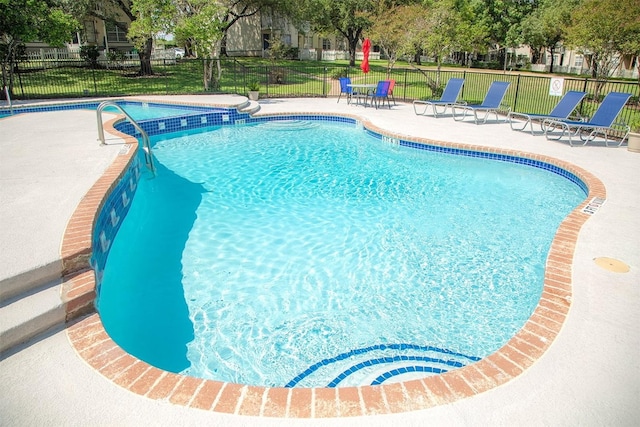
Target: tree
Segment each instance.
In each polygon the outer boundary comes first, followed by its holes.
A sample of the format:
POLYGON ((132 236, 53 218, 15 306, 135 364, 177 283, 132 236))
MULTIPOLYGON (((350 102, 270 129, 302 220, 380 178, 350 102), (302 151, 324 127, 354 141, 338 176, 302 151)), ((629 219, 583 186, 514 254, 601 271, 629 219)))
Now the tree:
POLYGON ((417 47, 409 42, 409 34, 416 14, 425 11, 420 6, 414 5, 410 6, 402 5, 388 7, 381 3, 379 8, 372 15, 372 26, 366 31, 366 35, 377 45, 381 48, 387 58, 387 76, 389 76, 399 55, 408 54, 413 55, 417 47))
POLYGON ((173 33, 178 40, 189 40, 190 49, 199 57, 203 58, 203 84, 206 91, 216 87, 220 78, 221 70, 219 61, 220 42, 222 38, 222 18, 225 13, 225 8, 218 3, 206 0, 134 0, 132 11, 136 17, 129 30, 129 36, 134 39, 143 40, 160 32, 173 33), (214 79, 213 70, 217 63, 218 73, 214 79))
POLYGON ((567 43, 591 58, 590 62, 592 73, 592 77, 601 80, 606 79, 615 68, 619 66, 621 56, 627 53, 637 52, 640 38, 640 25, 638 21, 640 17, 640 7, 637 0, 583 0, 573 13, 572 25, 567 30, 567 43))
MULTIPOLYGON (((87 17, 93 17, 99 19, 112 26, 116 27, 127 34, 137 48, 140 61, 139 75, 152 75, 151 56, 153 45, 153 36, 149 35, 141 39, 139 35, 129 36, 129 26, 138 18, 133 10, 135 0, 62 0, 65 5, 65 10, 69 11, 76 19, 81 20, 87 17), (122 19, 126 16, 126 20, 122 19), (127 19, 129 23, 125 22, 127 19)), ((162 4, 166 0, 157 0, 162 4)))
POLYGON ((504 66, 506 66, 506 49, 510 47, 516 47, 521 44, 520 34, 521 36, 520 24, 525 17, 530 15, 537 6, 540 0, 483 0, 483 9, 478 11, 479 15, 488 25, 489 40, 493 44, 495 48, 499 49, 505 54, 500 56, 504 66))
POLYGON ((201 0, 133 0, 132 10, 136 18, 129 31, 129 36, 135 40, 137 38, 143 40, 160 32, 173 33, 177 39, 188 45, 190 52, 203 59, 203 84, 206 91, 212 90, 217 88, 222 75, 222 69, 220 63, 220 57, 226 55, 226 36, 229 30, 238 20, 252 16, 264 10, 277 11, 289 10, 292 3, 288 0, 223 0, 219 1, 201 0))
POLYGON ((566 28, 570 25, 573 12, 580 0, 541 0, 539 6, 529 15, 522 20, 521 27, 522 42, 529 45, 535 53, 534 58, 538 64, 543 49, 548 49, 551 55, 550 72, 553 73, 554 61, 554 51, 557 45, 564 40, 566 32, 566 28))
POLYGON ((203 59, 203 80, 204 90, 208 91, 217 88, 222 75, 222 70, 220 64, 220 49, 223 36, 223 25, 222 18, 226 9, 215 2, 204 0, 195 0, 185 1, 179 0, 180 12, 174 27, 175 34, 178 39, 189 40, 191 47, 195 54, 203 59), (215 67, 217 71, 214 77, 213 71, 215 67))
POLYGON ((368 29, 372 25, 371 16, 370 14, 375 11, 375 6, 376 2, 373 0, 305 0, 300 2, 301 16, 310 23, 311 29, 320 33, 336 33, 343 36, 347 41, 349 53, 349 66, 355 66, 355 55, 358 42, 361 38, 363 31, 368 29))
POLYGON ((412 58, 411 49, 416 49, 434 58, 437 64, 436 79, 432 80, 422 69, 418 69, 426 79, 426 83, 434 94, 438 94, 441 89, 440 79, 442 60, 460 46, 458 38, 458 30, 461 20, 454 0, 437 0, 433 1, 427 1, 422 5, 408 6, 408 15, 412 17, 406 26, 407 30, 405 48, 405 54, 412 58))
POLYGON ((0 52, 2 64, 2 75, 3 85, 9 88, 10 93, 13 93, 14 72, 21 52, 24 48, 24 43, 36 41, 42 41, 54 46, 61 46, 66 42, 70 41, 71 35, 78 27, 78 22, 60 8, 60 4, 55 0, 0 0, 0 52))
POLYGON ((418 34, 421 41, 420 47, 436 60, 438 73, 440 72, 443 58, 449 55, 458 45, 458 36, 457 32, 460 22, 459 16, 455 8, 454 0, 436 0, 429 3, 429 8, 428 12, 421 16, 417 17, 420 23, 421 30, 418 34))
POLYGON ((626 19, 623 18, 619 23, 621 32, 619 41, 617 42, 619 54, 630 56, 630 60, 635 60, 636 67, 638 72, 638 82, 640 86, 640 2, 633 0, 622 0, 618 12, 624 14, 626 19))
POLYGON ((487 21, 487 16, 482 13, 484 9, 483 0, 473 0, 469 1, 460 1, 455 3, 455 8, 458 14, 457 41, 457 48, 465 55, 462 61, 463 65, 471 65, 470 55, 475 55, 481 53, 486 53, 489 44, 489 29, 490 25, 487 21))

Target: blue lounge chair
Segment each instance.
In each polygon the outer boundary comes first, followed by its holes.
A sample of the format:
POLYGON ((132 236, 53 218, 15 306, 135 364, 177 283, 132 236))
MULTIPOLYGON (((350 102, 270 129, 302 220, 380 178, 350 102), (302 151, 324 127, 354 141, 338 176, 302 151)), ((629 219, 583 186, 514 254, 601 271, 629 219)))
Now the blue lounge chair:
POLYGON ((467 112, 473 112, 475 124, 478 124, 478 111, 484 111, 484 117, 482 123, 486 123, 488 117, 490 113, 494 113, 498 121, 498 114, 497 112, 510 84, 509 82, 497 81, 493 81, 482 103, 481 104, 459 105, 452 105, 453 119, 459 121, 465 119, 467 112), (456 111, 459 108, 463 110, 461 116, 457 116, 456 111))
POLYGON ((433 116, 438 118, 438 115, 446 113, 447 108, 451 106, 459 103, 457 100, 464 84, 464 79, 460 78, 450 78, 439 100, 417 100, 413 101, 414 111, 416 115, 425 115, 430 105, 433 111, 433 116), (424 105, 424 110, 421 112, 418 111, 418 105, 424 105), (440 113, 436 107, 445 107, 440 113))
POLYGON ((389 93, 390 81, 386 80, 387 81, 379 81, 376 88, 375 92, 371 94, 371 104, 378 108, 380 99, 384 107, 384 101, 386 98, 389 108, 391 108, 389 97, 389 93))
POLYGON ((584 145, 594 140, 598 135, 602 135, 605 141, 605 145, 608 146, 608 134, 613 131, 624 132, 624 135, 617 146, 621 145, 628 135, 630 129, 628 125, 624 124, 615 123, 615 120, 632 94, 627 93, 609 92, 603 100, 591 119, 587 121, 554 120, 550 119, 544 120, 545 134, 547 139, 559 140, 566 134, 569 138, 569 144, 573 147, 572 136, 579 136, 584 145), (558 137, 554 137, 552 132, 559 128, 562 131, 558 137))
POLYGON ((337 102, 339 103, 340 97, 341 99, 342 94, 346 94, 347 103, 349 104, 353 95, 357 95, 349 85, 351 84, 351 79, 348 77, 341 77, 340 79, 339 77, 340 87, 340 93, 337 102))
POLYGON ((531 134, 534 135, 533 125, 532 120, 539 120, 540 122, 541 129, 544 133, 545 128, 543 126, 546 120, 566 120, 579 104, 586 94, 586 92, 574 91, 568 91, 561 99, 549 114, 535 114, 516 112, 510 111, 506 117, 510 124, 512 130, 523 131, 529 124, 530 128, 531 134), (514 126, 514 122, 518 122, 524 120, 524 125, 518 128, 514 126))

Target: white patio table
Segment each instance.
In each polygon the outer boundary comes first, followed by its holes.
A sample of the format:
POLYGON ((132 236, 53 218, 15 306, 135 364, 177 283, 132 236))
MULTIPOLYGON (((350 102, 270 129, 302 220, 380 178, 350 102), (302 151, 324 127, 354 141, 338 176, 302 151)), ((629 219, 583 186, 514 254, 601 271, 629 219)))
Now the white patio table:
POLYGON ((374 92, 377 87, 377 84, 359 84, 354 83, 346 85, 353 89, 356 93, 356 105, 360 105, 360 100, 364 95, 364 102, 361 104, 367 107, 367 99, 373 90, 374 92))

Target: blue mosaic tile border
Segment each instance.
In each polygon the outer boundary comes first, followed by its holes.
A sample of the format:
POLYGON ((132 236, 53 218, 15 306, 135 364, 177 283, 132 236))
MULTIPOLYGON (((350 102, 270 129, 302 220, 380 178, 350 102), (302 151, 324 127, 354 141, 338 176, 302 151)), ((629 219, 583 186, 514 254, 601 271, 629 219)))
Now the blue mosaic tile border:
MULTIPOLYGON (((284 387, 289 388, 294 387, 301 381, 318 370, 323 367, 349 358, 355 356, 362 355, 374 351, 379 351, 390 350, 399 351, 414 350, 426 352, 435 352, 443 354, 467 359, 471 362, 475 362, 482 359, 475 356, 470 356, 449 350, 431 346, 424 346, 402 343, 404 344, 379 344, 368 347, 351 350, 334 357, 325 359, 311 366, 286 384, 284 387)), ((439 359, 419 356, 398 355, 394 356, 384 357, 363 361, 352 366, 333 379, 326 387, 336 387, 339 383, 350 375, 369 366, 400 361, 419 361, 444 364, 453 368, 459 368, 467 365, 465 365, 459 361, 439 359)), ((447 370, 435 367, 431 367, 418 365, 418 366, 400 368, 391 370, 377 377, 371 385, 381 384, 386 379, 409 372, 427 372, 440 373, 447 372, 447 370)))
MULTIPOLYGON (((31 107, 13 107, 14 114, 47 112, 69 110, 73 110, 86 109, 93 110, 97 109, 99 102, 82 102, 80 103, 56 104, 35 106, 31 107)), ((0 109, 0 113, 4 115, 1 117, 3 117, 12 115, 11 114, 9 109, 0 109)))
POLYGON ((589 193, 588 187, 579 177, 563 168, 549 163, 529 158, 510 155, 465 149, 433 145, 402 139, 393 139, 368 129, 364 129, 369 135, 381 140, 388 140, 397 145, 417 149, 429 151, 471 157, 482 158, 490 160, 509 162, 539 168, 559 175, 567 179, 577 185, 587 196, 589 193))
MULTIPOLYGON (((96 110, 101 101, 87 101, 85 102, 42 105, 30 107, 13 107, 14 114, 33 113, 72 110, 79 110, 83 109, 90 110, 96 110)), ((228 109, 220 107, 213 107, 189 105, 175 104, 158 103, 142 101, 130 101, 113 99, 113 102, 126 109, 126 105, 133 106, 131 105, 140 106, 144 105, 151 107, 174 108, 180 110, 193 110, 194 113, 209 111, 227 111, 228 109)), ((0 117, 6 117, 11 116, 11 110, 8 108, 0 108, 0 117)))
MULTIPOLYGON (((315 115, 291 115, 254 117, 246 113, 239 112, 235 109, 226 109, 222 111, 209 111, 196 113, 184 116, 175 116, 171 117, 138 121, 138 123, 147 134, 151 136, 180 131, 185 131, 213 126, 225 126, 255 124, 271 121, 281 121, 302 120, 332 122, 339 123, 356 124, 356 120, 352 118, 337 116, 315 115)), ((124 120, 115 124, 115 129, 119 131, 135 137, 141 136, 130 122, 124 120)))
POLYGON ((131 204, 133 198, 142 174, 139 156, 135 155, 129 166, 106 199, 100 211, 94 224, 92 238, 92 253, 90 263, 95 272, 96 278, 96 292, 99 293, 100 286, 102 279, 105 266, 111 245, 120 227, 130 208, 131 204))
POLYGON ((143 106, 148 107, 168 108, 172 108, 180 110, 190 110, 195 113, 199 112, 216 111, 227 111, 229 108, 222 107, 199 105, 177 104, 172 104, 155 102, 127 100, 119 100, 115 102, 120 106, 126 108, 127 105, 143 106))
MULTIPOLYGON (((176 116, 154 119, 137 121, 138 125, 150 136, 213 126, 231 125, 248 123, 250 115, 244 113, 240 113, 234 109, 226 109, 224 110, 194 112, 194 114, 176 116)), ((115 124, 115 129, 119 131, 138 138, 140 135, 129 121, 123 120, 115 124)))

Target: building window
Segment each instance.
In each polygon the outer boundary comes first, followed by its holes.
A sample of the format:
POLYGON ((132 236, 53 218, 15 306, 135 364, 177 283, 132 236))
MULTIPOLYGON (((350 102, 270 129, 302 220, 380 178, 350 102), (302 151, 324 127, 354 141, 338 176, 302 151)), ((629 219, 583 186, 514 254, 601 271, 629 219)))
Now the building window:
POLYGON ((313 36, 309 35, 305 35, 304 40, 304 48, 312 48, 313 46, 313 36))
POLYGON ((323 38, 322 42, 322 46, 323 50, 331 50, 331 42, 329 39, 323 38))
POLYGON ((84 38, 83 42, 90 43, 95 43, 96 41, 96 34, 95 25, 93 21, 85 21, 84 24, 84 31, 83 38, 84 38))
POLYGON ((285 46, 291 46, 291 34, 284 34, 282 37, 282 41, 285 46))
POLYGON ((584 62, 584 58, 583 55, 576 55, 575 60, 575 67, 582 67, 584 62))
MULTIPOLYGON (((111 43, 114 42, 116 43, 121 42, 127 42, 126 32, 123 31, 113 23, 106 22, 107 37, 107 41, 111 43)), ((118 23, 124 27, 125 23, 118 23)))

